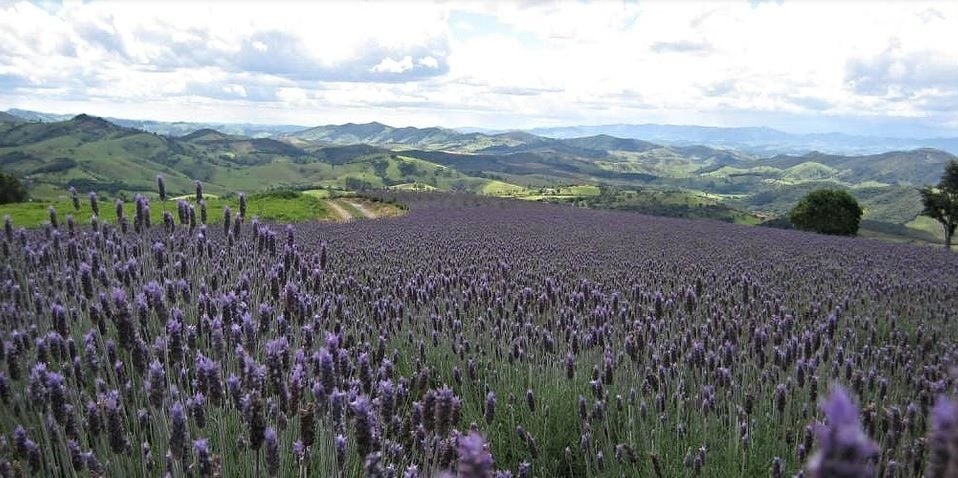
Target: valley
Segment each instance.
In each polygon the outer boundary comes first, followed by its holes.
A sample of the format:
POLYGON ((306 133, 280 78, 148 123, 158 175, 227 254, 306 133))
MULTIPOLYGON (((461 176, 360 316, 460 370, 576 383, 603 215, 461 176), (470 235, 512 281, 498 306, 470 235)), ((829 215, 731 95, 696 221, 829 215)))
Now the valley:
MULTIPOLYGON (((198 124, 199 129, 178 136, 155 133, 83 114, 68 118, 27 115, 11 109, 0 121, 0 168, 25 180, 34 201, 64 201, 67 187, 97 192, 105 197, 130 200, 135 194, 152 194, 157 173, 164 176, 171 193, 188 194, 195 180, 202 181, 210 193, 321 190, 332 195, 376 190, 451 191, 633 211, 656 215, 718 220, 746 224, 774 223, 806 193, 820 187, 848 188, 864 207, 863 235, 910 242, 935 243, 942 239, 936 223, 918 217, 921 208, 917 187, 935 182, 943 164, 955 157, 944 151, 928 148, 855 156, 822 153, 782 154, 764 157, 733 150, 700 145, 671 145, 601 134, 585 137, 553 138, 522 132, 466 133, 444 128, 396 128, 378 123, 321 126, 294 131, 265 128, 254 136, 231 134, 198 124)), ((369 216, 359 209, 340 202, 321 216, 345 217, 336 207, 354 216, 369 216)))

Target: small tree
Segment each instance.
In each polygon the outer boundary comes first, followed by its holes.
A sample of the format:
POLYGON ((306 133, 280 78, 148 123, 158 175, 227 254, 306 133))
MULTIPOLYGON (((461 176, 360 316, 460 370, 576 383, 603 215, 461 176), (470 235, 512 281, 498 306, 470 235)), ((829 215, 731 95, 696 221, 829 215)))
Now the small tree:
POLYGON ((831 189, 820 189, 807 194, 790 212, 790 221, 795 228, 803 230, 827 234, 844 235, 856 235, 858 230, 863 211, 854 197, 846 191, 831 189))
POLYGON ((26 189, 18 179, 13 175, 0 172, 0 204, 19 202, 25 202, 28 198, 28 194, 26 189))
POLYGON ((922 215, 933 218, 941 224, 944 232, 946 249, 950 250, 953 236, 958 226, 958 161, 952 160, 946 164, 944 173, 937 187, 927 186, 920 189, 923 205, 922 215))

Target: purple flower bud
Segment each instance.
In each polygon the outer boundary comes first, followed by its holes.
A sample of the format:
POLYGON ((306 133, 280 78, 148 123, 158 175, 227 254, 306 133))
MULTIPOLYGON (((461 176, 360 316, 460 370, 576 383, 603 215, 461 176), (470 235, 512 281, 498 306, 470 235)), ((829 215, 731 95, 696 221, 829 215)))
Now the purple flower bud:
POLYGON ((459 438, 457 450, 458 454, 457 470, 460 478, 491 478, 492 476, 494 462, 492 456, 488 450, 484 439, 478 433, 472 432, 467 435, 459 438))
POLYGON ((159 197, 161 201, 166 201, 166 190, 164 178, 161 174, 157 174, 156 178, 158 193, 159 197))
POLYGON ((224 206, 223 213, 223 228, 224 236, 228 236, 230 231, 231 221, 231 210, 229 206, 224 206))
POLYGON ((238 195, 239 199, 239 217, 244 218, 246 217, 247 207, 247 197, 245 193, 240 192, 238 195))
POLYGON ((496 396, 493 391, 489 391, 486 397, 484 415, 485 420, 487 424, 491 424, 493 421, 495 416, 496 396))
POLYGON ((205 428, 206 421, 205 417, 206 417, 204 408, 205 402, 205 397, 201 392, 197 392, 192 398, 188 400, 187 405, 191 415, 198 428, 205 428))
POLYGON ((347 442, 345 437, 341 434, 337 434, 335 437, 335 451, 336 459, 339 469, 342 470, 344 469, 346 462, 346 448, 347 442))
POLYGON ((377 440, 376 417, 368 398, 363 395, 359 395, 351 405, 354 417, 356 442, 358 451, 360 456, 365 456, 372 452, 375 446, 377 440))
POLYGON ((199 472, 199 476, 203 478, 210 478, 214 475, 213 470, 213 463, 207 439, 204 438, 193 441, 193 447, 196 453, 199 472))
POLYGON ((94 216, 100 216, 100 205, 96 198, 96 193, 90 190, 90 210, 92 210, 94 216))
POLYGON ((843 388, 836 385, 827 400, 822 403, 821 408, 827 418, 827 424, 818 426, 818 439, 819 449, 811 458, 807 465, 807 470, 811 478, 830 478, 834 477, 845 478, 870 478, 874 476, 874 461, 879 451, 877 445, 862 431, 857 409, 843 388))
POLYGON ((187 431, 186 416, 182 405, 178 401, 172 405, 170 410, 171 424, 169 443, 170 451, 174 458, 178 459, 182 459, 185 455, 187 443, 187 431))
POLYGON ((247 426, 247 430, 250 446, 254 451, 258 451, 264 441, 265 425, 264 408, 262 400, 258 392, 252 392, 247 394, 243 397, 242 404, 242 408, 244 420, 247 426))
POLYGON ((104 406, 110 445, 111 449, 114 453, 125 453, 127 446, 127 441, 125 435, 121 404, 119 391, 114 390, 107 393, 102 400, 104 406))
POLYGON ((71 464, 75 472, 80 472, 84 469, 85 461, 83 457, 82 452, 78 444, 75 440, 71 439, 68 442, 68 449, 69 451, 71 464))
POLYGON ((166 375, 163 367, 158 360, 153 360, 149 366, 147 377, 144 386, 146 392, 152 405, 158 408, 162 406, 166 384, 166 375))
POLYGON ((931 424, 928 439, 929 456, 925 476, 929 478, 943 478, 952 476, 958 469, 958 403, 941 396, 932 410, 930 416, 931 424))
POLYGON ((276 431, 272 427, 268 427, 265 432, 266 457, 267 469, 269 476, 273 477, 277 476, 279 468, 280 462, 279 448, 276 431))
POLYGON ((35 474, 39 472, 41 464, 41 455, 39 446, 31 440, 27 440, 24 445, 25 446, 27 459, 30 466, 31 472, 35 474))
POLYGON ((74 210, 79 211, 80 207, 80 201, 76 187, 70 186, 68 191, 71 197, 72 204, 74 208, 74 210))

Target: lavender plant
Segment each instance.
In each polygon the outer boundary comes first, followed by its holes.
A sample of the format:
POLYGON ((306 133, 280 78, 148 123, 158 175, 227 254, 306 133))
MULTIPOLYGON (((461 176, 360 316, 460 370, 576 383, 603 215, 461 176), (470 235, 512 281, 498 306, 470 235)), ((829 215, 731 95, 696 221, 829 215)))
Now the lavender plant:
MULTIPOLYGON (((455 195, 403 193, 388 197, 410 205, 411 214, 390 220, 286 226, 249 219, 245 196, 236 214, 225 208, 223 227, 208 227, 201 185, 196 183, 196 207, 183 201, 155 228, 149 221, 149 200, 138 196, 129 229, 119 201, 116 216, 62 228, 54 210, 48 228, 26 231, 5 219, 0 271, 0 475, 67 476, 311 476, 506 477, 682 476, 951 477, 958 462, 955 396, 958 328, 952 323, 958 303, 958 256, 940 251, 871 241, 455 195)), ((90 208, 98 215, 97 195, 90 194, 90 208)))

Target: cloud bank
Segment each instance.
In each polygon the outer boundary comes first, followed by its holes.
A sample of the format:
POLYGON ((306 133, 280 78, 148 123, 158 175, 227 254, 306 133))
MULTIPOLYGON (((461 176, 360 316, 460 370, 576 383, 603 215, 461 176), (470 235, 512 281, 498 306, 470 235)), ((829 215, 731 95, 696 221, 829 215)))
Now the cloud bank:
POLYGON ((52 4, 0 3, 0 106, 142 118, 310 124, 375 120, 402 125, 476 126, 505 128, 555 125, 652 122, 730 126, 763 125, 798 132, 840 131, 859 134, 958 135, 958 3, 928 3, 786 2, 597 2, 531 3, 422 2, 276 3, 176 2, 164 4, 98 2, 52 4))

